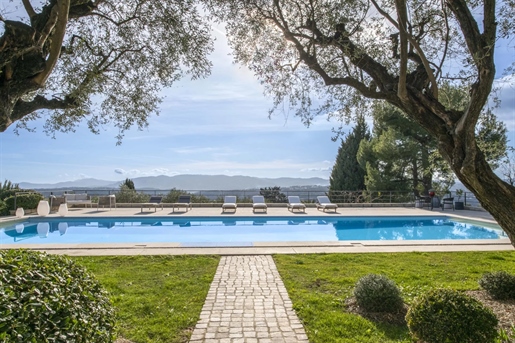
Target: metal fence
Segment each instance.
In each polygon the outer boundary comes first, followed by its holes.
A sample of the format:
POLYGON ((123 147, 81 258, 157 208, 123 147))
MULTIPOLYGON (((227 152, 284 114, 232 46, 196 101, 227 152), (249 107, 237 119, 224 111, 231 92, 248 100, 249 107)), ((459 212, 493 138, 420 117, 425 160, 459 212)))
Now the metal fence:
MULTIPOLYGON (((315 203, 318 195, 328 195, 332 202, 342 204, 350 204, 369 203, 378 204, 415 203, 415 197, 413 192, 381 191, 331 191, 321 189, 319 190, 280 190, 286 196, 292 195, 299 196, 301 200, 306 203, 315 203)), ((252 189, 250 190, 182 190, 182 192, 204 199, 208 202, 216 202, 221 200, 224 196, 229 195, 237 196, 237 201, 243 203, 248 202, 252 202, 252 195, 260 195, 260 189, 252 189)), ((63 190, 43 189, 45 190, 37 190, 46 197, 53 195, 59 196, 66 193, 86 193, 92 197, 104 196, 118 193, 117 189, 79 189, 63 190)), ((465 206, 480 207, 479 201, 475 198, 474 194, 469 192, 464 192, 460 200, 464 202, 465 206)), ((166 196, 171 190, 140 189, 136 192, 146 194, 150 196, 166 196)), ((459 198, 454 191, 449 193, 436 195, 440 198, 453 197, 456 202, 459 198)))

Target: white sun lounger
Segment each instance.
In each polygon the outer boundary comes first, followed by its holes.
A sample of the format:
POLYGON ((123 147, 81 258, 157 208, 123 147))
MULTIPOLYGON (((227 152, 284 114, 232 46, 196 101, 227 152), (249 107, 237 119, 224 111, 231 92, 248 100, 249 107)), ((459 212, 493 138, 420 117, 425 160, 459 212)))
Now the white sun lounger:
POLYGON ((225 196, 224 198, 224 202, 222 206, 222 210, 223 214, 226 210, 233 210, 235 213, 237 208, 236 200, 236 196, 225 196))
POLYGON ((288 211, 289 209, 292 213, 295 210, 302 210, 305 214, 305 210, 306 206, 300 200, 299 196, 288 196, 288 211))
POLYGON ((265 213, 267 213, 267 204, 265 203, 264 196, 258 195, 256 195, 252 197, 253 203, 253 212, 255 212, 257 210, 261 210, 265 213))
POLYGON ((326 196, 317 196, 317 208, 318 210, 322 209, 324 213, 327 210, 334 210, 335 213, 338 208, 338 205, 333 203, 331 203, 330 199, 326 196))

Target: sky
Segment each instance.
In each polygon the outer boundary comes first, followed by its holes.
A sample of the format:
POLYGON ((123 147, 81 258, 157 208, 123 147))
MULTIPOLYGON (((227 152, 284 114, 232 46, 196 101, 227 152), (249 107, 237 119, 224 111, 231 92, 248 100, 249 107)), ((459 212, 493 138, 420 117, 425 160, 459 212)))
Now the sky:
MULTIPOLYGON (((14 125, 0 135, 0 181, 9 180, 13 182, 52 183, 88 178, 115 181, 145 176, 192 174, 216 175, 221 174, 275 178, 282 177, 296 177, 303 178, 316 177, 329 178, 340 143, 331 139, 335 135, 331 129, 341 124, 319 116, 308 129, 293 114, 277 114, 268 119, 268 111, 272 106, 272 100, 264 96, 262 87, 252 73, 244 67, 233 64, 225 37, 219 29, 214 28, 213 33, 216 37, 215 50, 211 57, 213 63, 212 74, 206 79, 192 81, 185 79, 162 91, 165 98, 160 107, 160 115, 150 117, 148 127, 142 131, 135 129, 126 132, 121 145, 116 145, 117 129, 108 126, 97 135, 88 131, 85 123, 81 124, 75 133, 57 133, 55 140, 43 133, 43 120, 33 122, 36 132, 21 131, 17 136, 13 131, 14 125)), ((515 145, 515 86, 502 80, 502 70, 515 60, 515 50, 501 46, 497 50, 497 66, 502 104, 495 114, 508 125, 510 145, 515 145)))

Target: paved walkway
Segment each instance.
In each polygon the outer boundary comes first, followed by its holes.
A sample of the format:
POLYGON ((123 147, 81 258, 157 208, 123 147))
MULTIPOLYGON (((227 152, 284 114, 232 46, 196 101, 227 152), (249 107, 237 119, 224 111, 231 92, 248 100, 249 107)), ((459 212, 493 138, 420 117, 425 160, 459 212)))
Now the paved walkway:
POLYGON ((308 343, 307 336, 301 323, 293 309, 285 287, 280 277, 271 255, 261 255, 259 256, 223 256, 218 267, 201 313, 200 318, 192 334, 190 343, 308 343))

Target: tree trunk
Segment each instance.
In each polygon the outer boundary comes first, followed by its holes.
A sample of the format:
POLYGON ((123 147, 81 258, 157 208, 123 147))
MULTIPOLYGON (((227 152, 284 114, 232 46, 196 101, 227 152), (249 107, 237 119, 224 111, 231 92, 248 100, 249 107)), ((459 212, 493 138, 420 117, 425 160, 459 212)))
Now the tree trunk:
MULTIPOLYGON (((473 192, 483 208, 489 212, 504 230, 515 247, 515 187, 503 181, 493 172, 480 151, 478 151, 473 162, 468 165, 460 163, 453 163, 451 160, 451 166, 459 180, 471 191, 473 192)), ((448 145, 445 149, 447 156, 449 151, 458 149, 448 145)))

